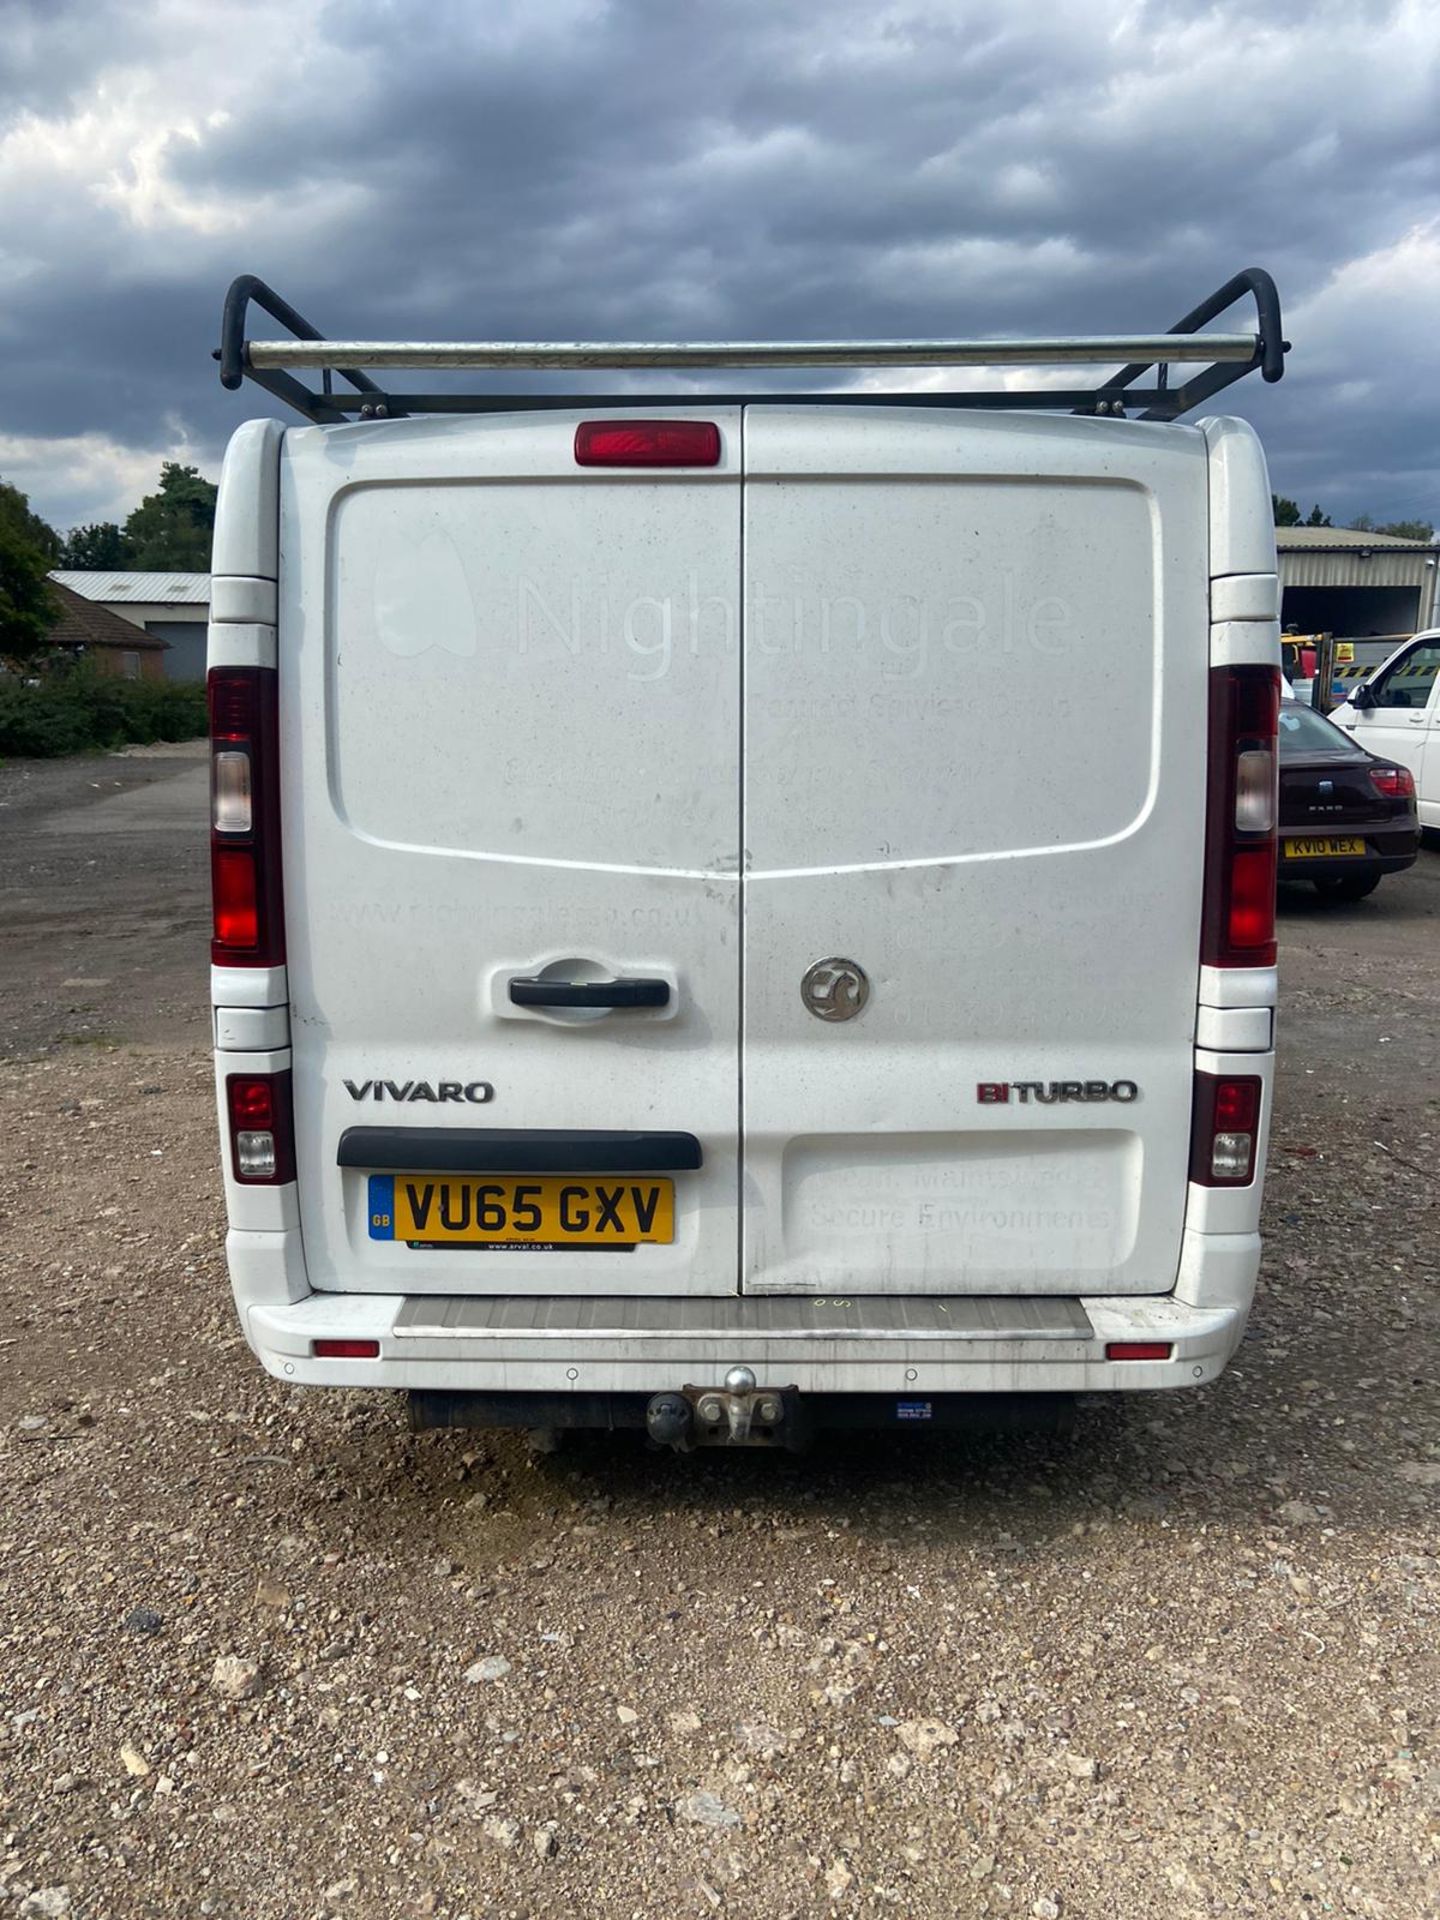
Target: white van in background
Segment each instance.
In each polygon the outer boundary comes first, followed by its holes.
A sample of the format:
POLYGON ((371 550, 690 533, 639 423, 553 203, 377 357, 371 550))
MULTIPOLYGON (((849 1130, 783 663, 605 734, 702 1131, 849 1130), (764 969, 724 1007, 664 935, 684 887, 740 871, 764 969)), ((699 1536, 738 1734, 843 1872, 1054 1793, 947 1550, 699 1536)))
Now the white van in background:
POLYGON ((1418 811, 1422 828, 1440 832, 1440 630, 1426 630, 1405 641, 1376 672, 1359 682, 1329 717, 1367 751, 1407 766, 1415 778, 1418 811))
POLYGON ((1265 459, 1243 420, 1173 418, 1254 365, 1279 376, 1279 312, 1266 276, 1247 274, 1166 335, 1073 342, 571 348, 327 343, 257 281, 238 282, 228 301, 221 377, 256 379, 315 423, 249 422, 232 439, 219 495, 210 637, 216 1064, 235 1305, 266 1369, 295 1384, 406 1389, 419 1424, 636 1425, 669 1445, 795 1443, 812 1425, 944 1422, 986 1397, 1174 1387, 1214 1380, 1241 1338, 1254 1287, 1274 1045, 1276 566, 1265 459), (384 392, 353 367, 975 361, 1131 361, 1100 389, 863 400, 726 395, 650 404, 384 392), (1257 334, 1195 332, 1246 291, 1257 298, 1257 334), (1206 363, 1188 384, 1133 386, 1155 360, 1206 363), (252 300, 299 337, 246 341, 252 300), (307 388, 281 366, 331 368, 351 389, 307 388))

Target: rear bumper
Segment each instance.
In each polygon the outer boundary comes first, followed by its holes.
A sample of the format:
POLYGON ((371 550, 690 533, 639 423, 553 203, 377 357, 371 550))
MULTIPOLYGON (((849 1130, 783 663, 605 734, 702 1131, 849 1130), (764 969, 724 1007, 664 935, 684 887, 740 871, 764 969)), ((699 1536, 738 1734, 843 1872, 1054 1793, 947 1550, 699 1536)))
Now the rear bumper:
POLYGON ((641 1299, 427 1297, 328 1293, 282 1298, 255 1262, 265 1249, 235 1244, 285 1236, 231 1234, 230 1262, 243 1327, 257 1356, 272 1375, 297 1384, 500 1393, 647 1394, 684 1385, 718 1384, 732 1366, 750 1367, 762 1385, 795 1387, 807 1394, 1071 1393, 1159 1389, 1202 1384, 1219 1376, 1243 1333, 1260 1249, 1255 1235, 1211 1236, 1209 1269, 1220 1285, 1158 1296, 994 1299, 924 1297, 641 1299), (1170 1342, 1170 1358, 1156 1361, 1107 1361, 1108 1342, 1170 1342), (317 1358, 312 1343, 324 1339, 377 1341, 378 1358, 317 1358))

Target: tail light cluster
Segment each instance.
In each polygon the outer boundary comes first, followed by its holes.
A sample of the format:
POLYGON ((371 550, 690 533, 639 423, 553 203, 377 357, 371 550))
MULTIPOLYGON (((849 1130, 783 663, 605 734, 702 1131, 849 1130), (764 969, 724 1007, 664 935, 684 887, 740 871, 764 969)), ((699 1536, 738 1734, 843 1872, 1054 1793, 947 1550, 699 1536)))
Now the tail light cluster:
POLYGON ((208 679, 211 750, 211 851, 213 919, 212 961, 223 966, 276 966, 285 959, 281 882, 276 671, 270 668, 213 668, 208 679))
POLYGON ((1275 964, 1278 670, 1272 667, 1240 666, 1212 669, 1210 695, 1205 898, 1202 943, 1202 962, 1217 967, 1263 967, 1275 964))
MULTIPOLYGON (((211 743, 211 850, 213 914, 212 961, 226 967, 268 967, 284 964, 285 954, 280 852, 277 677, 273 668, 225 667, 211 670, 207 682, 211 743)), ((225 1079, 225 1108, 234 1180, 246 1186, 280 1186, 296 1179, 291 1074, 287 1071, 230 1074, 225 1079)))
POLYGON ((226 1098, 232 1169, 236 1182, 247 1185, 279 1186, 295 1179, 292 1088, 289 1070, 265 1074, 231 1074, 226 1078, 226 1098))
POLYGON ((1409 769, 1401 766, 1376 766, 1369 769, 1369 778, 1376 792, 1382 797, 1389 799, 1401 799, 1413 796, 1416 791, 1414 777, 1409 769))
POLYGON ((1254 1180, 1263 1083, 1258 1076, 1218 1076, 1202 1072, 1195 1075, 1190 1177, 1195 1183, 1210 1187, 1246 1186, 1254 1180))

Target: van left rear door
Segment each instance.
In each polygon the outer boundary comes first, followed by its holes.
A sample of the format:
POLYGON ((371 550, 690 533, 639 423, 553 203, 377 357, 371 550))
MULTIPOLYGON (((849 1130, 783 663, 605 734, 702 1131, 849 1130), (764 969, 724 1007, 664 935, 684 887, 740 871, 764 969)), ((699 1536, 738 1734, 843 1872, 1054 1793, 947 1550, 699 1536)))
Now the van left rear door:
MULTIPOLYGON (((738 413, 719 411, 720 464, 661 472, 580 467, 575 459, 576 416, 557 413, 293 431, 282 460, 279 640, 285 887, 300 1201, 307 1271, 315 1288, 417 1294, 723 1294, 737 1289, 739 661, 735 635, 740 510, 738 413), (602 1008, 516 1004, 513 981, 661 983, 664 1003, 602 1008), (553 1159, 562 1146, 575 1186, 603 1173, 618 1214, 587 1192, 515 1194, 494 1157, 553 1159), (574 1135, 693 1134, 700 1165, 640 1146, 574 1135), (469 1181, 441 1189, 458 1133, 471 1135, 469 1181), (654 1210, 656 1182, 674 1198, 673 1232, 654 1210), (504 1238, 476 1245, 482 1204, 487 1234, 505 1211, 504 1238), (391 1218, 371 1183, 395 1174, 391 1218)), ((532 1188, 554 1173, 535 1164, 522 1178, 532 1188)))

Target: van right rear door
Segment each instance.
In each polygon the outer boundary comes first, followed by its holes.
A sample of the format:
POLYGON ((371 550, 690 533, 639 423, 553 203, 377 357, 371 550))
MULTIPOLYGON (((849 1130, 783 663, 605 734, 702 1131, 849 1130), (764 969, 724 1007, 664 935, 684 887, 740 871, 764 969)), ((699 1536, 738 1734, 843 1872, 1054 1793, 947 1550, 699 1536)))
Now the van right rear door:
POLYGON ((746 408, 744 767, 746 863, 743 1070, 746 1291, 822 1295, 1160 1293, 1176 1282, 1186 1197, 1202 889, 1208 654, 1207 454, 1198 431, 1133 423, 898 410, 752 405, 746 408))

